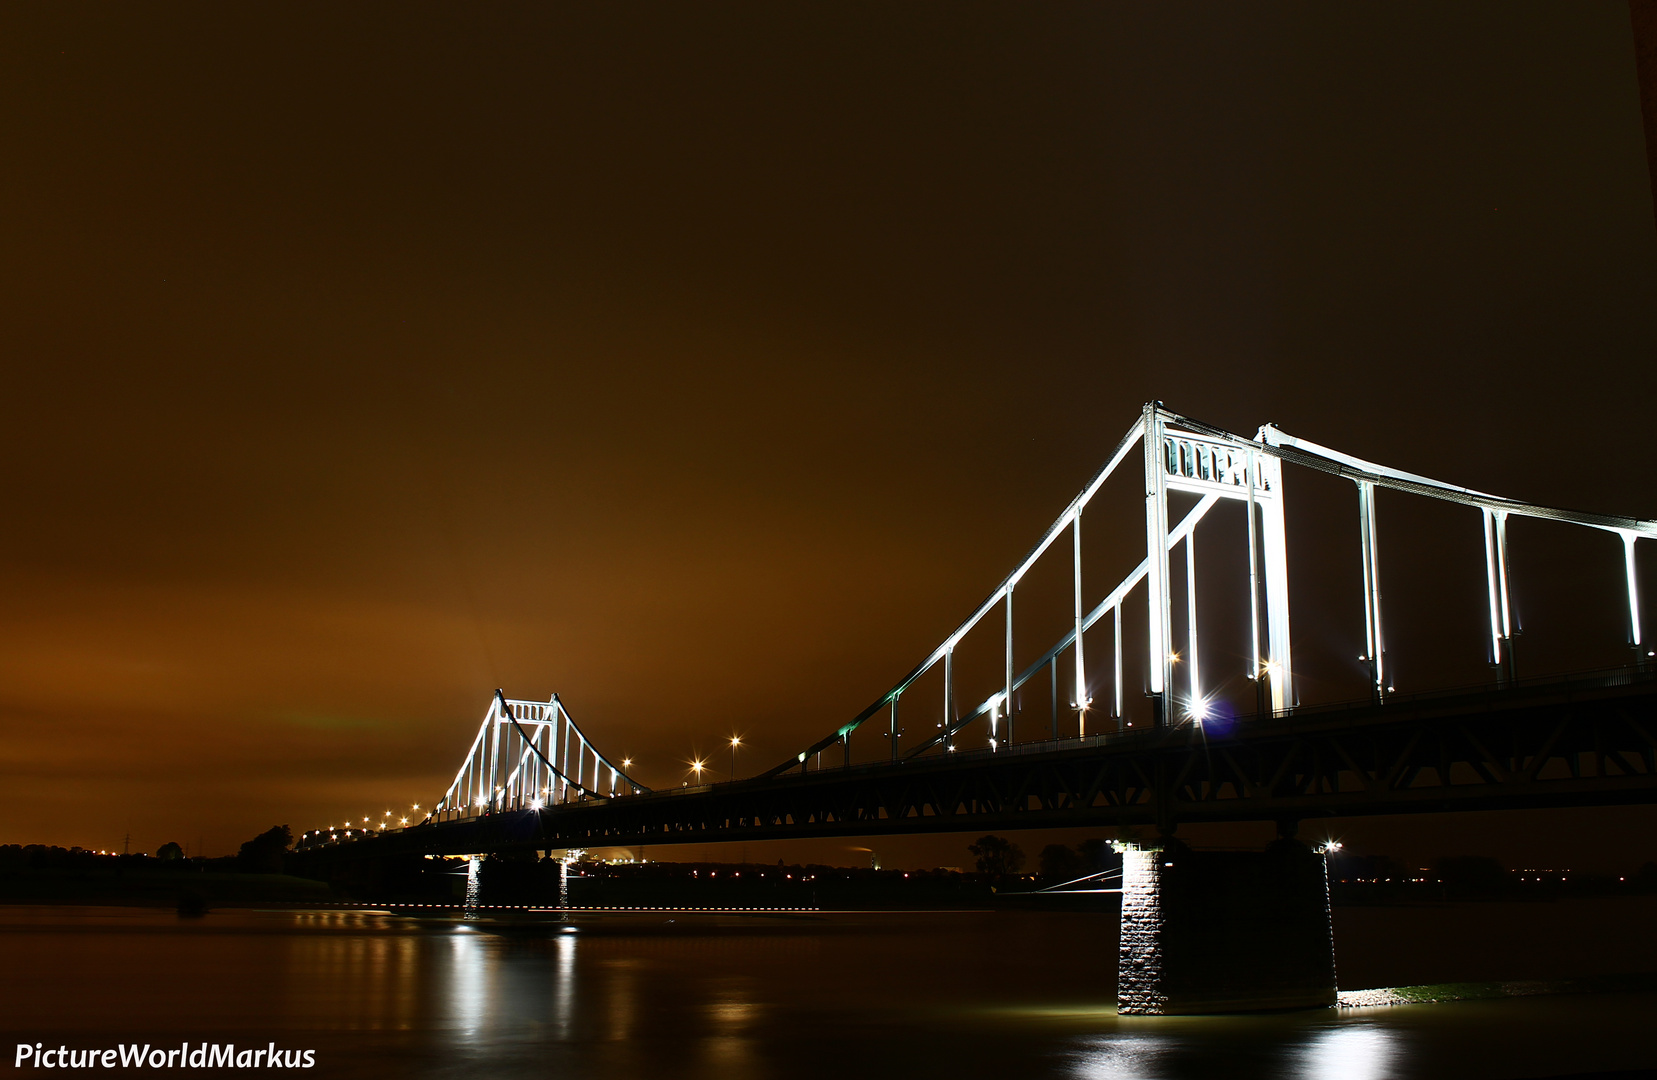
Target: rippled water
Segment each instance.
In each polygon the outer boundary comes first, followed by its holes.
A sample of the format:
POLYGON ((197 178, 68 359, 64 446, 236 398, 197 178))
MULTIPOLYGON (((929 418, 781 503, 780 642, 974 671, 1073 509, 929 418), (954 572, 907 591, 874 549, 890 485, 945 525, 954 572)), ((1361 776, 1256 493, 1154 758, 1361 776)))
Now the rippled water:
MULTIPOLYGON (((902 913, 727 917, 654 915, 577 917, 572 924, 417 919, 370 912, 219 911, 195 920, 147 909, 0 908, 6 960, 0 1002, 7 1065, 18 1041, 83 1048, 211 1042, 316 1050, 318 1076, 756 1077, 935 1076, 1430 1078, 1513 1078, 1657 1066, 1648 1028, 1657 994, 1583 995, 1292 1014, 1183 1018, 1117 1017, 1114 1012, 1114 916, 1030 913, 902 913)), ((1349 952, 1371 950, 1383 967, 1411 950, 1413 934, 1388 931, 1385 915, 1366 912, 1348 932, 1349 952)), ((1394 930, 1477 917, 1464 909, 1432 918, 1409 913, 1394 930)), ((1609 935, 1602 919, 1578 933, 1609 935)))

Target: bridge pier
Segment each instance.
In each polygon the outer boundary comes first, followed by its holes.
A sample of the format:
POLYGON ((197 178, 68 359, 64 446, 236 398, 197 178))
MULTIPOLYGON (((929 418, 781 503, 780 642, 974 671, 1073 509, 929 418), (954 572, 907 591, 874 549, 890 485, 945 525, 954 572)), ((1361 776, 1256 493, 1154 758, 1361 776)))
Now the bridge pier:
POLYGON ((463 918, 476 919, 480 907, 482 858, 474 854, 468 858, 463 914, 463 918))
POLYGON ((1160 1015, 1328 1007, 1336 1002, 1336 978, 1325 858, 1296 840, 1283 836, 1260 852, 1202 852, 1169 838, 1153 844, 1121 843, 1123 882, 1117 995, 1119 1013, 1160 1015))

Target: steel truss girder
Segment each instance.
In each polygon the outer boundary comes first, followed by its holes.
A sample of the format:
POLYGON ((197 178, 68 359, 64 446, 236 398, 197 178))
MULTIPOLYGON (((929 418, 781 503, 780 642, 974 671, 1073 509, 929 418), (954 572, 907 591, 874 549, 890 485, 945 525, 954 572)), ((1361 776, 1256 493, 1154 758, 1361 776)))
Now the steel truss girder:
POLYGON ((504 814, 424 827, 361 842, 380 852, 473 852, 511 847, 577 847, 1074 826, 1152 826, 1167 830, 1189 822, 1275 820, 1382 814, 1657 802, 1657 675, 1624 672, 1616 676, 1408 698, 1240 721, 1225 733, 1188 727, 1132 732, 1065 749, 973 754, 746 781, 691 792, 665 791, 626 799, 574 802, 527 815, 504 814))
POLYGON ((647 806, 632 805, 634 820, 592 827, 574 819, 554 824, 561 843, 589 845, 794 836, 1091 825, 1172 825, 1184 821, 1261 820, 1466 809, 1657 801, 1656 745, 1646 734, 1657 725, 1657 693, 1607 706, 1603 701, 1541 702, 1479 715, 1392 708, 1371 718, 1339 715, 1320 720, 1261 719, 1234 746, 1212 736, 1205 742, 1191 729, 1171 729, 1113 753, 1053 751, 1042 760, 947 761, 936 767, 961 773, 926 778, 929 795, 917 804, 906 792, 919 776, 893 786, 877 770, 861 776, 822 775, 820 785, 796 778, 790 791, 725 795, 728 805, 712 813, 651 819, 647 806))

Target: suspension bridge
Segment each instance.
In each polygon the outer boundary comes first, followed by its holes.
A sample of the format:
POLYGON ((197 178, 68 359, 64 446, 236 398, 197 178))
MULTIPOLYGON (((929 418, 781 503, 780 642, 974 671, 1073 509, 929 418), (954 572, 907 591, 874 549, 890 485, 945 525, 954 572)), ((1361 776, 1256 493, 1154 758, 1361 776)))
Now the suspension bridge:
POLYGON ((855 716, 768 770, 748 779, 653 791, 600 751, 556 695, 545 703, 494 696, 451 785, 422 821, 404 828, 334 827, 305 833, 299 847, 371 853, 471 854, 506 850, 1065 826, 1151 826, 1171 836, 1181 822, 1273 820, 1286 828, 1315 817, 1657 802, 1657 677, 1642 635, 1635 544, 1657 536, 1657 521, 1548 507, 1494 495, 1370 462, 1265 425, 1250 439, 1149 403, 1103 465, 989 596, 915 667, 855 716), (1480 515, 1490 686, 1399 694, 1392 683, 1383 616, 1376 494, 1383 490, 1464 507, 1480 515), (1618 669, 1531 680, 1515 678, 1507 528, 1514 518, 1533 518, 1618 537, 1627 607, 1603 615, 1624 622, 1632 656, 1618 669), (1356 702, 1302 706, 1297 697, 1290 615, 1291 567, 1285 530, 1286 472, 1312 469, 1355 485, 1368 697, 1356 702), (1247 582, 1204 586, 1246 589, 1252 711, 1224 708, 1206 682, 1198 614, 1198 529, 1222 502, 1244 508, 1247 582), (1084 605, 1083 520, 1107 480, 1142 469, 1144 557, 1091 605, 1084 605), (1039 560, 1064 557, 1072 601, 1065 631, 1022 668, 1014 598, 1039 560), (956 655, 969 634, 998 631, 1004 660, 993 692, 963 702, 957 688, 956 655), (941 717, 928 737, 900 751, 901 723, 926 684, 941 695, 941 717), (1022 691, 1044 684, 1049 708, 1045 726, 1016 706, 1022 691), (880 760, 853 763, 852 739, 874 735, 886 740, 880 760), (1149 723, 1125 720, 1128 688, 1151 701, 1149 723), (1124 611, 1143 613, 1142 640, 1128 644, 1124 611), (1183 609, 1183 635, 1176 641, 1176 600, 1183 609), (1109 685, 1104 702, 1089 687, 1109 685))

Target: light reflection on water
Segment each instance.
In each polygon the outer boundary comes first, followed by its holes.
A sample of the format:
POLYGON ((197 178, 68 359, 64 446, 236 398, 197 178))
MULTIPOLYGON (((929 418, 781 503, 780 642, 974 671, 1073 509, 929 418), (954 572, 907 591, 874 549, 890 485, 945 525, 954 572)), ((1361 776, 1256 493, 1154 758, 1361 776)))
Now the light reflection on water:
POLYGON ((394 1030, 411 1028, 419 1017, 418 974, 422 961, 420 942, 411 936, 394 932, 400 921, 389 915, 360 912, 297 912, 294 924, 310 932, 283 937, 284 955, 277 973, 284 983, 289 1009, 323 1028, 394 1030))
POLYGON ((1261 1075, 1299 1080, 1389 1080, 1409 1074, 1399 1069, 1395 1044, 1401 1034, 1371 1019, 1303 1016, 1298 1025, 1292 1016, 1248 1018, 1188 1017, 1136 1021, 1132 1028, 1104 1038, 1084 1039, 1073 1059, 1072 1077, 1076 1080, 1147 1080, 1192 1075, 1198 1055, 1192 1052, 1207 1038, 1228 1050, 1219 1056, 1229 1059, 1227 1073, 1233 1076, 1261 1075), (1251 1046, 1251 1035, 1273 1027, 1283 1028, 1277 1041, 1281 1056, 1272 1054, 1270 1043, 1251 1046))
POLYGON ((604 982, 610 988, 603 1001, 603 1026, 611 1042, 625 1042, 634 1038, 638 1017, 635 998, 637 992, 636 973, 640 965, 636 960, 624 958, 600 961, 608 974, 604 982))
POLYGON ((562 1039, 570 1038, 574 1033, 576 990, 576 964, 577 938, 573 935, 561 933, 552 943, 554 952, 553 958, 554 980, 553 997, 557 1036, 562 1039))
POLYGON ((476 1043, 491 1013, 489 996, 489 967, 493 954, 484 941, 466 927, 457 927, 448 941, 451 964, 446 976, 439 974, 437 985, 448 990, 449 1026, 456 1030, 462 1042, 476 1043))
MULTIPOLYGON (((577 1031, 578 936, 555 932, 526 944, 505 942, 471 925, 460 924, 436 930, 447 946, 447 963, 435 965, 433 985, 442 991, 443 1011, 431 1018, 433 1027, 454 1032, 457 1042, 469 1048, 491 1045, 503 1039, 520 1040, 538 1034, 558 1040, 571 1039, 582 1033, 577 1031)), ((362 1003, 364 1010, 372 1008, 373 992, 362 1003)), ((377 988, 381 994, 394 992, 390 986, 377 988)))
POLYGON ((1349 1026, 1331 1027, 1315 1033, 1305 1045, 1295 1048, 1292 1053, 1293 1069, 1291 1075, 1308 1080, 1386 1080, 1399 1074, 1394 1071, 1396 1033, 1374 1022, 1352 1019, 1349 1026))
POLYGON ((1182 1080, 1193 1077, 1389 1080, 1396 1077, 1495 1080, 1657 1064, 1641 1033, 1654 996, 1633 994, 1229 1017, 1119 1017, 1111 1005, 1111 942, 1086 915, 876 915, 826 919, 592 919, 568 933, 559 925, 415 918, 359 912, 220 912, 186 923, 170 913, 0 909, 11 969, 30 977, 0 980, 0 1029, 30 1038, 98 1046, 129 1030, 147 1040, 232 1038, 317 1048, 319 1077, 646 1076, 748 1080, 774 1076, 883 1078, 939 1075, 1134 1080, 1182 1080), (1572 1040, 1537 1040, 1548 1029, 1570 1031, 1572 1040))
POLYGON ((1095 1042, 1078 1055, 1074 1076, 1079 1080, 1153 1080, 1164 1075, 1163 1066, 1170 1047, 1170 1039, 1142 1035, 1126 1035, 1095 1042))
POLYGON ((762 1015, 760 1005, 751 998, 742 980, 722 979, 713 999, 707 1004, 705 1012, 709 1033, 702 1039, 701 1058, 721 1077, 739 1078, 762 1075, 761 1068, 762 1063, 756 1054, 758 1034, 754 1029, 762 1015))

